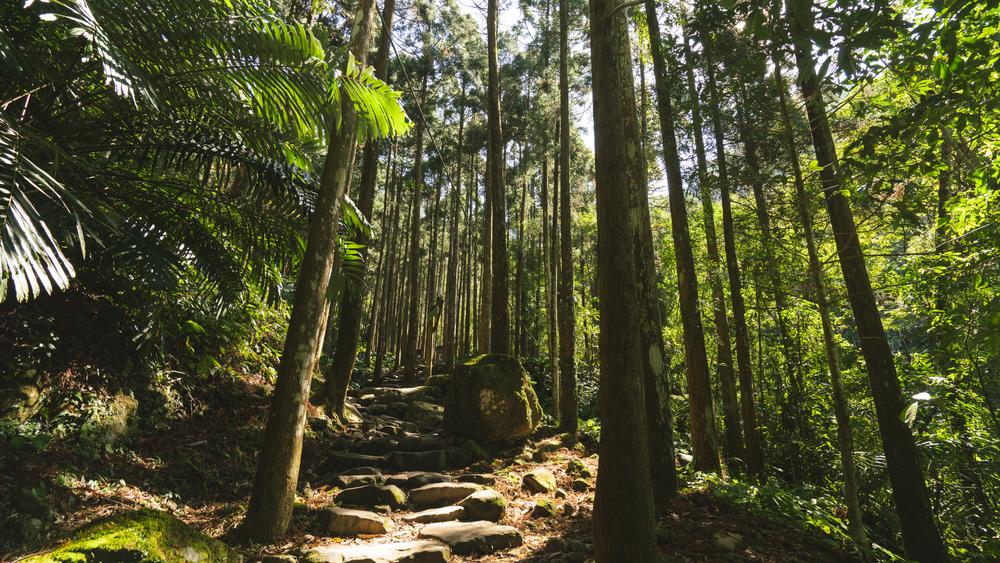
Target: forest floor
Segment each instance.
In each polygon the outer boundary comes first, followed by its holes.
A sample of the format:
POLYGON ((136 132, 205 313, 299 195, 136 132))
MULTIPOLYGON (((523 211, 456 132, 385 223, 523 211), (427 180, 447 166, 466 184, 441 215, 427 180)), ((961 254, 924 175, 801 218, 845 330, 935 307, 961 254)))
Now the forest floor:
MULTIPOLYGON (((51 544, 70 531, 94 519, 127 509, 152 508, 168 511, 203 532, 237 547, 254 561, 268 554, 295 553, 321 545, 414 540, 421 525, 402 522, 397 514, 390 514, 397 526, 389 534, 376 538, 340 540, 323 536, 316 523, 318 510, 331 503, 339 489, 327 484, 323 467, 334 442, 341 440, 346 430, 315 423, 321 418, 311 415, 304 451, 300 483, 301 504, 290 531, 281 543, 269 545, 240 544, 235 531, 245 512, 254 474, 254 458, 267 409, 268 385, 262 381, 234 381, 197 400, 186 416, 171 419, 138 432, 126 445, 99 452, 82 452, 71 444, 53 444, 33 454, 0 456, 0 499, 11 499, 14 491, 34 490, 51 509, 53 520, 34 541, 17 543, 0 532, 0 561, 13 560, 51 544)), ((545 427, 524 444, 498 452, 473 468, 497 476, 493 487, 508 500, 507 512, 500 523, 516 527, 524 542, 518 547, 482 556, 455 556, 451 561, 586 561, 592 558, 591 529, 593 490, 573 491, 567 468, 571 460, 578 460, 596 474, 598 457, 592 448, 579 443, 567 447, 545 427), (556 476, 561 498, 527 491, 521 487, 523 474, 543 466, 556 476), (532 518, 531 511, 539 498, 553 499, 558 508, 556 517, 532 518)), ((657 514, 660 550, 666 561, 845 561, 850 555, 833 547, 827 539, 730 503, 704 490, 687 490, 657 514)), ((465 469, 444 472, 455 475, 470 472, 465 469)))

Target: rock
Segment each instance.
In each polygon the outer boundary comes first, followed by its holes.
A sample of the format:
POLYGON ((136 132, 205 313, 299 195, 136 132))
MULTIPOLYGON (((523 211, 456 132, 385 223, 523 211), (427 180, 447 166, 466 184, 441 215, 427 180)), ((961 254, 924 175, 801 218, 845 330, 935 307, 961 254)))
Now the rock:
POLYGON ((507 505, 506 499, 497 491, 490 489, 485 489, 471 494, 457 504, 465 509, 462 519, 469 521, 480 521, 484 520, 488 521, 497 522, 504 516, 507 505))
POLYGON ((563 514, 566 516, 571 516, 576 513, 576 509, 574 505, 570 503, 565 503, 563 506, 563 514))
POLYGON ((460 506, 446 506, 444 507, 427 509, 423 511, 407 515, 402 518, 405 522, 420 523, 429 523, 451 521, 460 519, 464 513, 464 508, 460 506))
POLYGON ((457 468, 467 467, 475 461, 473 453, 463 448, 452 448, 445 451, 446 462, 448 467, 457 468))
POLYGON ((0 417, 17 422, 24 422, 36 414, 42 408, 43 390, 36 378, 36 370, 27 370, 23 375, 7 376, 0 381, 0 417))
POLYGON ((411 489, 435 483, 445 483, 452 482, 452 477, 446 474, 434 472, 412 471, 388 476, 386 483, 406 489, 411 489))
POLYGON ((372 512, 335 507, 330 507, 323 510, 320 514, 320 527, 327 535, 342 537, 360 535, 383 535, 393 530, 395 525, 386 518, 372 512))
POLYGON ((446 386, 449 382, 451 378, 451 374, 433 374, 428 378, 426 380, 426 384, 432 386, 438 387, 442 387, 446 386))
POLYGON ((550 499, 538 499, 533 506, 531 513, 531 517, 536 518, 546 518, 556 516, 556 506, 550 499))
POLYGON ((562 489, 557 489, 555 492, 555 498, 559 499, 563 499, 567 498, 568 495, 566 491, 562 489))
POLYGON ((385 483, 385 477, 381 474, 370 474, 366 475, 340 475, 333 477, 330 481, 331 485, 344 489, 356 487, 364 485, 379 485, 385 483))
POLYGON ((388 462, 391 467, 400 470, 410 470, 439 471, 447 468, 447 459, 444 451, 440 450, 434 450, 423 452, 391 452, 388 456, 388 462))
POLYGON ((404 419, 427 426, 438 426, 443 422, 444 410, 440 405, 418 400, 414 400, 406 409, 404 419))
POLYGON ((371 440, 367 440, 358 442, 353 449, 358 453, 369 455, 381 456, 393 451, 397 451, 400 447, 399 442, 394 438, 385 437, 371 440))
POLYGON ((540 463, 545 461, 549 458, 551 454, 559 450, 561 446, 558 443, 547 442, 539 445, 535 451, 531 454, 531 458, 535 461, 540 463))
POLYGON ((166 512, 146 509, 120 513, 88 524, 73 534, 69 540, 52 550, 23 560, 23 562, 38 563, 58 561, 139 561, 146 563, 158 563, 237 562, 242 560, 241 556, 223 543, 199 532, 166 512))
POLYGON ((417 452, 443 449, 443 445, 441 441, 437 439, 417 434, 415 435, 404 434, 397 438, 399 450, 413 452, 417 452))
POLYGON ((572 457, 567 464, 567 474, 583 478, 592 478, 594 475, 592 470, 580 460, 572 457))
POLYGON ((572 482, 571 487, 574 491, 581 492, 585 492, 591 488, 591 483, 583 479, 574 479, 572 482))
POLYGON ((550 493, 555 491, 557 487, 556 479, 552 472, 544 468, 537 468, 525 474, 522 478, 522 487, 534 493, 550 493))
POLYGON ((261 559, 261 563, 297 563, 298 559, 294 556, 289 554, 278 554, 274 555, 266 555, 261 559))
POLYGON ((471 473, 473 474, 466 474, 460 475, 455 479, 460 482, 464 482, 475 483, 490 486, 494 485, 496 482, 496 476, 492 474, 471 473))
POLYGON ((526 438, 541 420, 541 409, 527 373, 519 361, 512 356, 501 354, 487 354, 458 365, 449 385, 445 401, 444 428, 452 435, 487 442, 503 442, 526 438))
POLYGON ((715 532, 713 535, 713 544, 718 548, 727 551, 737 551, 739 548, 742 541, 742 536, 738 534, 727 532, 715 532))
POLYGON ((321 471, 332 472, 341 472, 347 469, 364 467, 366 468, 383 467, 386 463, 386 458, 379 456, 374 456, 349 452, 333 451, 321 467, 321 471))
POLYGON ((420 487, 411 491, 409 499, 413 505, 423 507, 433 507, 453 504, 482 489, 480 485, 469 483, 436 483, 420 487))
POLYGON ((95 406, 90 416, 80 429, 80 438, 86 444, 92 447, 107 447, 118 443, 129 435, 134 425, 134 416, 138 407, 138 401, 130 395, 119 393, 106 402, 95 406))
POLYGON ((347 489, 340 492, 334 499, 339 503, 345 505, 370 508, 380 505, 386 505, 393 509, 398 509, 404 506, 406 499, 406 494, 396 486, 388 485, 383 486, 377 485, 366 485, 347 489))
POLYGON ((335 474, 335 476, 354 475, 375 475, 382 476, 382 472, 379 468, 364 466, 359 466, 346 469, 335 474))
POLYGON ((461 555, 482 554, 489 554, 504 549, 520 546, 523 540, 518 530, 510 526, 503 526, 484 521, 456 523, 451 522, 428 524, 419 531, 419 537, 436 539, 449 545, 455 554, 461 555))
POLYGON ((451 550, 447 545, 434 541, 417 541, 390 543, 374 545, 370 544, 356 545, 334 545, 310 549, 303 554, 301 561, 305 563, 448 563, 451 559, 451 550))
POLYGON ((344 405, 344 411, 343 415, 340 419, 341 423, 347 425, 355 425, 363 423, 363 419, 358 406, 347 400, 344 405))

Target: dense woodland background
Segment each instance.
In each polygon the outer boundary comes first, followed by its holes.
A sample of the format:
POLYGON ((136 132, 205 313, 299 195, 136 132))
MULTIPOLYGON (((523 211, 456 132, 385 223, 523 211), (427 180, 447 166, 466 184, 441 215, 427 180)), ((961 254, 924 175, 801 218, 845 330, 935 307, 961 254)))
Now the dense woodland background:
MULTIPOLYGON (((600 523, 634 510, 611 484, 617 436, 634 431, 653 473, 651 498, 674 493, 674 462, 681 490, 708 488, 727 500, 787 520, 872 559, 1000 559, 1000 91, 1000 5, 994 1, 953 0, 725 2, 534 0, 477 4, 462 0, 238 1, 28 1, 0 5, 0 384, 4 411, 1 488, 51 506, 38 517, 17 500, 0 500, 0 553, 41 545, 72 509, 57 500, 82 482, 113 483, 130 446, 90 434, 95 414, 115 410, 125 395, 139 401, 138 433, 149 436, 205 414, 243 416, 235 388, 296 380, 333 418, 343 417, 346 390, 397 373, 415 381, 483 352, 510 352, 528 368, 549 423, 601 442, 594 541, 597 560, 614 561, 619 532, 600 523), (304 326, 316 346, 316 361, 282 359, 283 343, 304 326), (20 468, 60 467, 59 480, 20 468), (646 389, 627 403, 616 403, 632 386, 646 389), (857 235, 842 230, 845 208, 857 235)), ((233 473, 233 499, 265 496, 254 462, 300 455, 306 404, 297 407, 299 452, 258 452, 264 413, 209 472, 233 473)), ((249 527, 274 537, 254 514, 270 511, 250 500, 249 527)), ((185 454, 164 444, 164 459, 185 454)))

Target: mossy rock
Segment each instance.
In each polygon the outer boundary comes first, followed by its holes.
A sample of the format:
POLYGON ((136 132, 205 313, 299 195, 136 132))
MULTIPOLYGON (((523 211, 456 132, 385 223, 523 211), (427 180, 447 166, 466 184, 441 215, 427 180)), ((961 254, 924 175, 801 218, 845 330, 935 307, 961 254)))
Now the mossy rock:
POLYGON ((119 443, 130 435, 135 425, 135 417, 138 407, 138 401, 130 395, 119 393, 95 408, 86 422, 81 426, 80 437, 83 442, 92 447, 110 446, 119 443))
POLYGON ((590 478, 594 476, 593 471, 579 459, 571 458, 567 464, 567 473, 570 475, 582 478, 590 478))
POLYGON ((199 532, 166 512, 144 509, 119 514, 88 524, 74 534, 68 541, 51 551, 25 559, 23 563, 64 562, 121 562, 125 563, 222 562, 242 562, 242 557, 223 543, 199 532))
POLYGON ((504 354, 486 354, 457 365, 449 386, 445 402, 444 425, 445 430, 455 436, 464 437, 487 443, 506 442, 522 439, 530 435, 541 419, 542 413, 538 400, 526 371, 520 362, 512 356, 504 354))
POLYGON ((547 518, 555 516, 557 512, 555 503, 548 499, 538 499, 532 509, 531 517, 536 518, 547 518))

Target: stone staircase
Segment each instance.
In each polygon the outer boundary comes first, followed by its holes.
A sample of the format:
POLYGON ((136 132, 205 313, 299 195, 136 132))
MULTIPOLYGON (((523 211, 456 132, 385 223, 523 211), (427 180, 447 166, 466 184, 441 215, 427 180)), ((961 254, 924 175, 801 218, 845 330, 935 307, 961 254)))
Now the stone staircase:
POLYGON ((316 563, 438 563, 451 561, 454 555, 485 555, 522 545, 522 535, 515 527, 503 525, 508 499, 491 487, 497 479, 482 461, 483 452, 473 441, 448 439, 442 432, 443 409, 442 400, 446 377, 436 376, 432 385, 408 386, 397 380, 387 380, 383 386, 352 390, 349 400, 362 422, 334 442, 332 450, 320 469, 324 484, 338 489, 332 505, 323 509, 318 519, 319 535, 342 539, 340 543, 307 549, 296 555, 265 556, 264 562, 301 561, 316 563))

